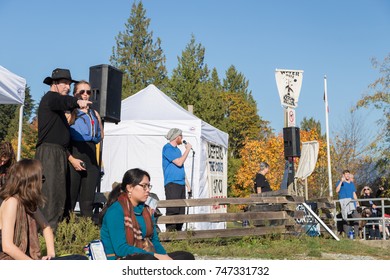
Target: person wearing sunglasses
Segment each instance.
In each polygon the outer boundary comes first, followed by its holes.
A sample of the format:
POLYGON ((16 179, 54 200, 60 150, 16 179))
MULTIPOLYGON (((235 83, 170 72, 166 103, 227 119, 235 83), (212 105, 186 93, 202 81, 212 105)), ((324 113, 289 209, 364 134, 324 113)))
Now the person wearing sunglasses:
POLYGON ((57 68, 52 71, 52 75, 44 79, 43 83, 50 86, 49 90, 41 99, 39 104, 37 117, 38 123, 38 138, 36 148, 35 159, 40 160, 43 166, 43 170, 46 180, 42 187, 42 191, 47 200, 45 206, 41 209, 45 217, 49 222, 51 227, 55 232, 59 222, 63 218, 67 195, 66 186, 67 171, 68 167, 67 165, 69 154, 68 150, 70 139, 69 125, 64 112, 79 108, 85 108, 92 102, 85 100, 80 100, 72 96, 68 95, 72 83, 77 82, 72 79, 70 71, 66 69, 57 68))
POLYGON ((125 172, 121 183, 116 185, 109 195, 107 202, 100 215, 101 226, 100 235, 103 244, 107 259, 112 260, 118 259, 127 260, 194 260, 194 255, 185 251, 179 251, 168 253, 166 251, 160 242, 156 228, 156 222, 151 208, 145 204, 149 196, 152 187, 150 184, 150 175, 145 171, 138 168, 134 168, 125 172))
MULTIPOLYGON (((361 191, 360 194, 360 198, 365 200, 360 201, 360 204, 362 208, 362 217, 365 218, 374 217, 378 217, 378 207, 375 203, 375 202, 371 200, 366 200, 374 198, 372 189, 368 186, 364 186, 361 191)), ((369 235, 369 239, 380 239, 380 235, 379 222, 374 220, 366 220, 367 223, 369 223, 365 225, 368 230, 369 235)))
MULTIPOLYGON (((96 146, 103 138, 103 131, 102 122, 100 116, 96 110, 92 109, 88 107, 74 109, 71 113, 67 115, 70 128, 71 142, 70 146, 69 167, 69 179, 68 186, 69 192, 67 204, 67 208, 66 213, 74 211, 76 203, 79 200, 80 214, 83 216, 92 218, 93 214, 94 200, 96 188, 100 179, 100 169, 97 161, 96 146)), ((74 97, 82 100, 89 101, 91 94, 91 89, 90 85, 87 81, 83 80, 75 84, 73 93, 74 97)))

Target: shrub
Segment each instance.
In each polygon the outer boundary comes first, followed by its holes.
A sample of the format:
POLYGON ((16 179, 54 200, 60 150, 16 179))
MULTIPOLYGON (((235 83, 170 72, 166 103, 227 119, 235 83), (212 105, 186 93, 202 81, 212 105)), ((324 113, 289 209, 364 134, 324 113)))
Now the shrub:
MULTIPOLYGON (((54 239, 56 255, 58 256, 70 254, 84 254, 83 247, 93 240, 100 239, 99 227, 95 225, 91 218, 89 218, 78 216, 74 213, 71 213, 69 218, 64 220, 60 223, 58 225, 55 235, 55 239, 54 239)), ((44 240, 41 236, 41 244, 44 244, 44 240)), ((45 252, 47 248, 43 248, 43 252, 45 252)))

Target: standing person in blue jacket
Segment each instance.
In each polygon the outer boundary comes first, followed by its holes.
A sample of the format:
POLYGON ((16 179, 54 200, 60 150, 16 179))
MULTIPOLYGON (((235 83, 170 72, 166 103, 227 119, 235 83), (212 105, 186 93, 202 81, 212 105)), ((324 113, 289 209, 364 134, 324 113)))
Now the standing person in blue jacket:
POLYGON ((338 195, 340 202, 342 217, 345 222, 343 225, 343 230, 346 235, 348 235, 350 230, 350 226, 354 226, 354 238, 356 239, 359 235, 359 221, 355 221, 347 222, 346 219, 349 218, 360 218, 359 214, 356 207, 360 205, 358 201, 355 202, 351 200, 358 200, 356 192, 356 187, 351 179, 349 170, 344 170, 341 179, 337 182, 336 187, 336 191, 338 195))
MULTIPOLYGON (((80 215, 92 218, 93 214, 94 200, 96 188, 99 182, 100 176, 99 166, 97 162, 96 146, 103 138, 103 129, 100 116, 97 111, 86 106, 85 108, 73 110, 68 116, 68 121, 70 125, 71 145, 71 155, 69 158, 69 182, 68 187, 69 189, 68 200, 70 211, 74 210, 77 201, 79 201, 80 211, 80 215)), ((74 97, 83 100, 89 100, 91 93, 91 89, 90 84, 83 80, 75 84, 73 93, 74 97)))
POLYGON ((45 205, 41 210, 51 227, 55 231, 58 223, 63 216, 66 202, 66 187, 67 165, 68 158, 70 154, 68 150, 70 139, 69 125, 65 115, 65 111, 72 110, 76 108, 84 108, 93 102, 85 100, 80 100, 72 96, 68 96, 71 83, 77 82, 72 79, 70 71, 66 69, 57 68, 53 70, 51 77, 46 77, 43 82, 50 86, 50 90, 43 96, 39 104, 38 111, 38 141, 37 139, 35 158, 41 161, 43 168, 43 173, 46 179, 42 187, 42 191, 47 201, 45 205))
POLYGON ((151 187, 150 182, 150 176, 146 171, 136 168, 127 171, 124 175, 121 184, 117 185, 111 192, 106 205, 101 213, 102 222, 100 234, 106 255, 109 260, 119 259, 134 260, 195 260, 194 255, 188 252, 182 251, 167 253, 159 240, 154 217, 152 214, 152 209, 148 206, 145 203, 149 196, 151 187))
MULTIPOLYGON (((188 143, 185 144, 185 152, 182 154, 178 146, 183 143, 183 138, 182 131, 177 128, 171 128, 167 134, 166 137, 169 143, 165 144, 162 151, 162 161, 164 180, 164 185, 166 200, 175 199, 185 199, 186 185, 187 187, 187 191, 190 197, 192 194, 192 190, 187 181, 184 167, 184 163, 187 158, 192 146, 188 143)), ((166 216, 185 214, 185 207, 170 207, 166 209, 166 216)), ((182 229, 183 223, 179 223, 175 224, 166 224, 167 231, 181 231, 182 229)))

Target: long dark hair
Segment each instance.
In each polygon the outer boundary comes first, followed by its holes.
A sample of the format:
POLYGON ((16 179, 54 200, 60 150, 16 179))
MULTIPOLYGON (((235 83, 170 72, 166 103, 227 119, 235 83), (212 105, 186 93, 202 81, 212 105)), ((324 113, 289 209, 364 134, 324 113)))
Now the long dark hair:
POLYGON ((15 155, 14 150, 11 143, 9 142, 4 142, 0 144, 0 157, 5 157, 10 159, 4 164, 4 167, 6 170, 15 163, 16 159, 15 155))
POLYGON ((126 187, 129 185, 135 186, 138 185, 143 179, 145 175, 150 181, 150 177, 149 173, 143 170, 138 168, 134 168, 127 171, 126 171, 120 184, 118 184, 113 188, 108 197, 107 202, 102 211, 100 214, 100 224, 107 210, 112 204, 116 202, 120 194, 127 191, 126 187))
MULTIPOLYGON (((78 82, 74 85, 73 95, 77 98, 81 98, 80 97, 77 93, 79 84, 80 85, 85 84, 90 86, 89 82, 85 80, 82 80, 78 82)), ((78 109, 76 107, 71 113, 69 121, 68 120, 69 125, 73 125, 75 122, 75 121, 77 118, 78 109)))
POLYGON ((0 198, 4 200, 10 197, 14 197, 18 199, 25 207, 27 212, 31 214, 35 212, 38 208, 43 206, 45 201, 42 192, 42 166, 39 160, 32 159, 22 159, 11 166, 7 175, 6 185, 1 189, 0 194, 0 198))

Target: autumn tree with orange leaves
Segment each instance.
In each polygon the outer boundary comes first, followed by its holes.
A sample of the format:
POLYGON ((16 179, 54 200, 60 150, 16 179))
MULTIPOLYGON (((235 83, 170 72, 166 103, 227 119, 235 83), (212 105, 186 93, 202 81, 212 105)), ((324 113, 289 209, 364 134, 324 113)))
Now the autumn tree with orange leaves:
MULTIPOLYGON (((254 179, 259 169, 259 162, 264 161, 270 165, 270 172, 266 175, 272 190, 279 190, 283 176, 285 163, 284 154, 284 145, 283 136, 280 132, 278 136, 268 137, 265 141, 249 140, 245 141, 244 146, 240 153, 240 157, 242 161, 242 165, 236 174, 236 184, 230 188, 230 196, 239 197, 246 197, 253 192, 254 184, 254 179)), ((326 143, 315 129, 308 131, 300 131, 300 136, 301 142, 311 141, 315 140, 319 142, 319 151, 318 158, 315 170, 308 179, 309 195, 316 196, 326 196, 327 186, 327 179, 326 166, 327 162, 326 153, 326 143)), ((295 158, 295 169, 299 163, 299 158, 295 158)))

